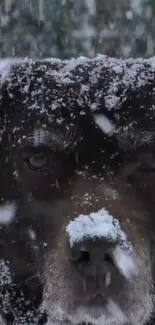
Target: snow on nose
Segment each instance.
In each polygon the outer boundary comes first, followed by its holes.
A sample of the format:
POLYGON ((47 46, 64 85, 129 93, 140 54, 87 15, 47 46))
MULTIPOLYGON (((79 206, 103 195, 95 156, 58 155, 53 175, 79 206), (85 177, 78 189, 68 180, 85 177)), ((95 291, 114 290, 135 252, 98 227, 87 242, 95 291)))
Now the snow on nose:
POLYGON ((138 266, 139 260, 136 258, 133 247, 127 236, 123 230, 122 230, 118 220, 109 214, 106 209, 103 208, 97 212, 94 212, 89 215, 80 215, 68 224, 66 230, 68 234, 69 238, 70 247, 72 247, 78 243, 80 243, 88 239, 103 239, 106 243, 110 242, 114 244, 112 252, 112 257, 115 264, 121 274, 129 281, 135 278, 138 274, 138 266))

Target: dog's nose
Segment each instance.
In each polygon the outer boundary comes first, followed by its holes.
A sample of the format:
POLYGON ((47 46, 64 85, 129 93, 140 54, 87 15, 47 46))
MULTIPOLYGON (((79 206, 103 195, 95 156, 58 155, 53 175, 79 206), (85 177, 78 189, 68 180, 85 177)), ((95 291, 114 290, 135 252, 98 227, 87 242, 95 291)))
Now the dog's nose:
POLYGON ((100 279, 104 280, 105 285, 108 286, 111 282, 111 273, 120 273, 129 281, 133 280, 138 275, 140 262, 134 255, 126 249, 122 249, 118 242, 114 243, 101 239, 95 238, 97 239, 88 239, 81 242, 76 243, 70 248, 71 252, 70 258, 72 263, 77 269, 85 278, 89 278, 100 279))
POLYGON ((137 267, 134 256, 132 244, 128 240, 127 236, 121 228, 117 219, 113 218, 105 209, 102 209, 97 212, 89 215, 81 215, 70 222, 66 229, 69 236, 70 252, 72 262, 83 275, 85 277, 93 277, 102 278, 111 271, 115 272, 115 270, 120 273, 129 280, 133 278, 137 273, 137 267))
POLYGON ((98 271, 103 276, 114 267, 115 264, 113 258, 113 252, 116 246, 115 244, 109 243, 101 239, 89 239, 82 242, 78 243, 77 243, 72 247, 71 248, 71 260, 72 262, 77 268, 85 277, 90 276, 92 277, 97 275, 98 271))

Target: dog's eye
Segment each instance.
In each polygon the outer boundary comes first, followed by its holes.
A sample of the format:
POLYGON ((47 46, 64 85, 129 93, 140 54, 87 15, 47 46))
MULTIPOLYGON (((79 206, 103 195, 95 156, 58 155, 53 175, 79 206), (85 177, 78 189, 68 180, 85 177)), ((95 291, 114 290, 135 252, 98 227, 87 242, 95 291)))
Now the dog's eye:
POLYGON ((34 168, 38 169, 42 167, 46 164, 47 160, 47 156, 45 154, 41 153, 37 153, 33 155, 28 159, 30 160, 28 160, 30 165, 34 168))

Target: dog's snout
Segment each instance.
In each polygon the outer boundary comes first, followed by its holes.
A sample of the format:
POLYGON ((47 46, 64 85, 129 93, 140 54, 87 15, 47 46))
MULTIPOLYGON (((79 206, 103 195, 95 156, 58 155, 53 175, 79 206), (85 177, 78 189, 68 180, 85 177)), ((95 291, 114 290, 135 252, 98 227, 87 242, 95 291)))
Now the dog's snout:
POLYGON ((87 276, 96 277, 98 271, 98 269, 102 276, 103 276, 114 267, 114 263, 112 255, 113 250, 114 250, 116 245, 114 244, 109 243, 102 239, 89 239, 80 243, 76 243, 72 248, 71 246, 71 261, 84 276, 87 277, 87 276))
POLYGON ((69 236, 69 241, 71 254, 71 258, 72 262, 83 275, 85 277, 92 277, 98 275, 102 278, 109 272, 116 270, 120 272, 126 279, 132 279, 135 275, 137 271, 135 265, 132 252, 133 249, 131 244, 128 240, 127 236, 121 228, 119 221, 110 215, 106 209, 102 209, 97 212, 93 213, 89 215, 81 215, 69 223, 66 229, 69 236))

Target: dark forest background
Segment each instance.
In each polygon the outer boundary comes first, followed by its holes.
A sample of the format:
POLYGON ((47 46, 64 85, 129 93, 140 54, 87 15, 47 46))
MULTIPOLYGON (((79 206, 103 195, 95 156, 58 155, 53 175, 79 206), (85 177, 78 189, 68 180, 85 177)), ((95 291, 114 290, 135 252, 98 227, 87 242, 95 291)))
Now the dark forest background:
POLYGON ((54 57, 65 58, 76 57, 80 55, 92 57, 99 53, 103 53, 111 56, 124 57, 149 57, 154 55, 155 51, 155 0, 0 0, 0 57, 31 57, 35 58, 44 57, 54 57))

